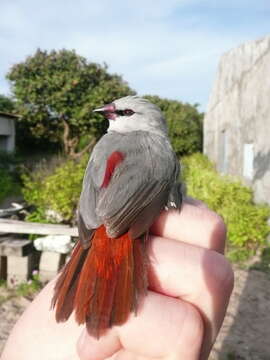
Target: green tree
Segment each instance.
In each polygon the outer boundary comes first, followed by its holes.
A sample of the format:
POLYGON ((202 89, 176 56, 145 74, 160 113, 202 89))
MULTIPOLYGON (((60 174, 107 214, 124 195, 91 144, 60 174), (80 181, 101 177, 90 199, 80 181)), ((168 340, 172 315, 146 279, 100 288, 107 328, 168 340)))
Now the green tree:
POLYGON ((7 96, 0 94, 0 111, 3 112, 9 113, 13 113, 15 108, 15 105, 13 100, 7 96))
POLYGON ((203 131, 202 127, 203 113, 198 112, 197 105, 184 104, 179 101, 166 99, 155 96, 146 95, 145 98, 160 107, 165 116, 167 121, 169 134, 174 150, 178 156, 191 154, 195 152, 202 152, 202 137, 203 131))
POLYGON ((116 98, 134 93, 119 75, 109 73, 106 66, 87 61, 84 57, 77 55, 74 51, 64 50, 47 52, 38 49, 34 55, 27 57, 25 61, 14 65, 7 75, 7 79, 11 82, 12 90, 17 102, 17 111, 21 116, 20 121, 26 124, 35 138, 46 139, 51 142, 60 143, 64 150, 65 154, 75 158, 81 155, 94 145, 97 140, 104 132, 107 124, 101 120, 99 115, 92 113, 93 109, 116 98))

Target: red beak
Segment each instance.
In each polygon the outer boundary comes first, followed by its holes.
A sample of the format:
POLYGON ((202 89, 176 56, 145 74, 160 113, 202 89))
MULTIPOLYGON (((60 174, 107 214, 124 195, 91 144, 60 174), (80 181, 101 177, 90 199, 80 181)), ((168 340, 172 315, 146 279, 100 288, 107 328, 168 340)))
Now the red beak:
POLYGON ((97 112, 101 113, 104 117, 110 120, 115 120, 116 116, 115 109, 115 105, 113 103, 105 105, 101 108, 100 108, 93 110, 93 112, 97 112))

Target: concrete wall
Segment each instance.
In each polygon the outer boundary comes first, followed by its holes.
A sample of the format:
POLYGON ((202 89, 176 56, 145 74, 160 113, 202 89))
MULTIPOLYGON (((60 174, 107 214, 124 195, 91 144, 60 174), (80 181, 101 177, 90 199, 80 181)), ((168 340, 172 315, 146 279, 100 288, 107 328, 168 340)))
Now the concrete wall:
POLYGON ((204 152, 214 161, 221 172, 240 176, 255 189, 255 201, 270 203, 270 37, 266 37, 257 41, 247 43, 226 53, 221 59, 217 75, 210 98, 204 122, 204 152))
POLYGON ((0 150, 8 151, 9 152, 13 152, 15 148, 15 125, 14 118, 9 116, 6 116, 2 114, 0 114, 0 150))

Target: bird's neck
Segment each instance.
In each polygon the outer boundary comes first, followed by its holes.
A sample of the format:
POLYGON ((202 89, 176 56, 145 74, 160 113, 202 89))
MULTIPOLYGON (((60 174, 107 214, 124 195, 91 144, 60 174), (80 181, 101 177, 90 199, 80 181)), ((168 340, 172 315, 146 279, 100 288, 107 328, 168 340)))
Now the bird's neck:
POLYGON ((109 126, 107 130, 108 133, 112 132, 116 132, 122 134, 129 134, 133 132, 142 132, 160 136, 167 138, 168 138, 168 135, 167 128, 146 126, 145 127, 137 128, 137 129, 132 126, 124 126, 126 127, 120 126, 117 122, 111 121, 110 120, 109 125, 109 126))

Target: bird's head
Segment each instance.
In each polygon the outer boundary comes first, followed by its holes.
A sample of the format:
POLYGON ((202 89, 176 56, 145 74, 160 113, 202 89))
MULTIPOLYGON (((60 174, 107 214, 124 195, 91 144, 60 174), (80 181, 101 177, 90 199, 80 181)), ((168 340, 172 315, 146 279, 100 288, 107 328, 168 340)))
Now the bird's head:
POLYGON ((162 135, 167 135, 167 128, 165 120, 160 108, 143 98, 136 96, 128 96, 116 100, 109 104, 95 110, 93 111, 103 114, 109 121, 109 127, 108 131, 114 131, 122 133, 141 130, 162 135))

